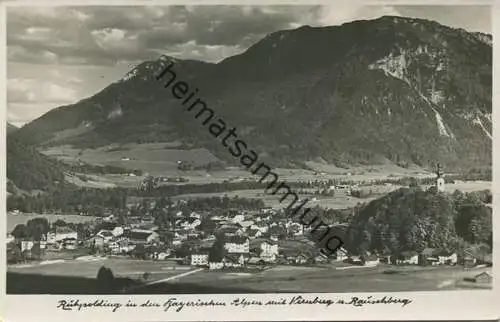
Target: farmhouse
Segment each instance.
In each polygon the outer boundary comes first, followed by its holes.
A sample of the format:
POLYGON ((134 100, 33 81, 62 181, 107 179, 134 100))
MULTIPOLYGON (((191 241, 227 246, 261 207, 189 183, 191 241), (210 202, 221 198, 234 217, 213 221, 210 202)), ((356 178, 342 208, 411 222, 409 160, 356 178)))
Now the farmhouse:
POLYGON ((396 264, 403 264, 412 265, 416 265, 420 262, 418 260, 419 258, 418 253, 415 251, 405 251, 400 254, 396 260, 396 264))
POLYGON ((98 248, 102 249, 104 246, 105 242, 104 237, 96 235, 88 239, 85 243, 87 248, 98 248))
POLYGON ((77 239, 78 236, 77 232, 74 231, 68 227, 61 227, 57 226, 53 231, 48 233, 47 236, 47 242, 51 244, 63 241, 65 239, 72 238, 77 239))
POLYGON ((230 236, 228 240, 228 241, 225 242, 224 247, 227 251, 229 253, 248 253, 250 248, 250 245, 248 237, 240 236, 230 236))
POLYGON ((265 261, 268 262, 272 262, 276 261, 276 257, 277 257, 279 252, 278 248, 278 244, 274 241, 268 240, 264 241, 260 244, 261 253, 260 251, 260 258, 265 261))
POLYGON ((348 253, 345 248, 342 247, 336 251, 334 255, 336 261, 343 261, 349 258, 348 253))
POLYGON ((159 240, 159 234, 153 231, 141 230, 134 229, 136 230, 130 230, 127 234, 128 239, 129 237, 129 242, 133 244, 150 244, 155 242, 159 240))
POLYGON ((194 266, 204 266, 208 265, 208 253, 199 253, 195 254, 192 254, 191 257, 191 265, 194 266))
POLYGON ((260 230, 256 229, 249 229, 247 232, 248 237, 253 238, 257 238, 261 236, 262 234, 262 232, 260 230))
POLYGON ((493 279, 492 275, 491 275, 487 272, 482 272, 474 277, 474 281, 477 283, 486 284, 492 283, 492 279, 493 279))
POLYGON ((224 268, 224 263, 222 262, 209 262, 209 269, 212 270, 218 270, 224 268))
POLYGON ((442 252, 438 257, 438 263, 442 265, 456 265, 458 260, 457 255, 458 254, 454 253, 442 252))
POLYGON ((372 254, 367 256, 363 259, 363 261, 365 266, 375 266, 379 264, 380 262, 380 261, 377 255, 372 254))
POLYGON ((245 263, 245 256, 242 254, 226 254, 223 259, 224 268, 225 267, 242 267, 245 263))

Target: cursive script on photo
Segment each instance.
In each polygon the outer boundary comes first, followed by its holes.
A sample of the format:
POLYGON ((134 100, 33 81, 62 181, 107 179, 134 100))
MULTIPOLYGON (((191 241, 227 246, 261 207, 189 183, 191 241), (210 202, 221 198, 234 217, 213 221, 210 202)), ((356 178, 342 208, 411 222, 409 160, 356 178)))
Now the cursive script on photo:
POLYGON ((298 305, 318 305, 327 308, 333 305, 345 305, 357 307, 361 307, 366 305, 387 304, 398 304, 404 307, 412 302, 412 299, 389 296, 376 297, 372 296, 360 297, 353 296, 344 298, 333 298, 326 296, 316 296, 296 295, 294 296, 281 296, 274 298, 265 298, 237 297, 231 300, 213 299, 180 299, 172 297, 163 300, 159 298, 136 302, 132 299, 128 299, 124 301, 101 299, 86 301, 75 299, 67 299, 59 300, 57 308, 66 311, 80 311, 84 309, 107 309, 116 312, 121 309, 158 309, 164 312, 179 312, 187 309, 204 308, 228 308, 232 307, 240 309, 244 309, 263 306, 270 307, 278 307, 298 305))
POLYGON ((81 311, 82 309, 95 308, 101 308, 110 309, 115 312, 124 305, 118 302, 112 302, 107 300, 101 299, 97 299, 93 301, 81 301, 78 299, 70 299, 68 300, 59 300, 57 308, 68 311, 76 310, 77 311, 81 311))

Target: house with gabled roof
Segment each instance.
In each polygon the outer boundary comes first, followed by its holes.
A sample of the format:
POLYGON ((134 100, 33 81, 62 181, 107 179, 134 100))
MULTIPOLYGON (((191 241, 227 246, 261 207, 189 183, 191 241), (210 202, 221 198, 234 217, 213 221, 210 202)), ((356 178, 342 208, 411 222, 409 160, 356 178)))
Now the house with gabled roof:
POLYGON ((364 266, 375 266, 379 264, 380 262, 379 258, 378 256, 374 254, 369 254, 371 255, 364 256, 363 261, 364 266))
POLYGON ((247 236, 228 236, 228 237, 224 245, 224 247, 227 251, 229 253, 249 253, 250 248, 250 244, 249 239, 247 236))
POLYGON ((456 265, 458 261, 457 253, 455 252, 449 252, 443 251, 438 254, 438 263, 442 265, 456 265))
POLYGON ((485 271, 479 274, 474 277, 474 281, 477 283, 487 284, 492 283, 493 278, 491 274, 485 271))
POLYGON ((234 253, 230 254, 226 254, 223 259, 222 261, 224 265, 225 269, 227 267, 243 267, 246 261, 245 256, 242 254, 237 253, 234 253))
POLYGON ((72 238, 76 239, 78 238, 78 234, 70 228, 66 226, 56 226, 53 230, 48 233, 47 234, 47 243, 51 244, 52 243, 56 243, 68 238, 72 238))
POLYGON ((397 257, 395 261, 396 265, 397 264, 418 265, 419 261, 419 255, 417 251, 405 251, 395 257, 397 257))
POLYGON ((277 257, 279 253, 279 248, 277 243, 278 242, 268 239, 261 242, 260 247, 260 253, 259 257, 266 262, 275 262, 277 257))
POLYGON ((130 243, 135 244, 150 244, 159 241, 159 234, 153 231, 141 230, 134 229, 127 232, 126 236, 129 240, 130 243))
POLYGON ((250 238, 257 238, 261 236, 262 236, 262 232, 260 230, 256 229, 251 229, 247 230, 247 236, 250 238))

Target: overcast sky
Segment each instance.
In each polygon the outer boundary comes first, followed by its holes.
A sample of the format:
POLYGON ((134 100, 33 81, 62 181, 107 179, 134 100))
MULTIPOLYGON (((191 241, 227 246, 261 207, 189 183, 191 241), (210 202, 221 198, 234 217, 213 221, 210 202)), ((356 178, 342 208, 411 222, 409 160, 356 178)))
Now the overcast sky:
POLYGON ((337 25, 357 19, 373 19, 385 15, 409 16, 434 20, 449 26, 491 33, 491 18, 489 7, 373 6, 369 7, 285 6, 234 7, 230 6, 160 7, 9 7, 7 13, 7 35, 8 121, 16 125, 24 124, 59 106, 72 103, 96 93, 109 84, 119 79, 129 70, 144 60, 155 58, 162 53, 180 58, 196 59, 214 62, 243 51, 267 34, 278 30, 296 28, 305 24, 316 26, 337 25))

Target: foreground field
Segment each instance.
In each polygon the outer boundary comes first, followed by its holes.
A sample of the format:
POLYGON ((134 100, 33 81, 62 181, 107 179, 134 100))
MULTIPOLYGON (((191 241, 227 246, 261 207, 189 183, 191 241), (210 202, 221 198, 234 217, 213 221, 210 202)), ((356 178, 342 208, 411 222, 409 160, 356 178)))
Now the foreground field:
MULTIPOLYGON (((15 277, 7 280, 7 286, 25 276, 32 278, 40 277, 68 279, 77 278, 95 279, 98 270, 103 264, 110 268, 116 277, 139 280, 146 271, 152 275, 148 281, 151 285, 144 285, 133 292, 144 293, 196 293, 203 290, 212 290, 218 293, 231 293, 234 289, 251 293, 276 292, 331 292, 335 293, 354 292, 381 292, 428 291, 470 289, 490 289, 492 284, 463 283, 463 277, 472 277, 484 271, 491 272, 491 268, 480 268, 465 270, 461 267, 396 267, 385 265, 374 267, 356 267, 341 265, 328 265, 311 267, 279 266, 258 273, 240 272, 218 272, 195 269, 166 262, 143 261, 117 258, 85 261, 72 260, 43 265, 38 264, 25 266, 8 267, 8 273, 15 277)), ((11 284, 11 287, 23 293, 33 292, 28 284, 20 291, 20 286, 11 284)), ((78 293, 77 288, 72 291, 78 293)))
POLYGON ((118 277, 139 278, 147 271, 157 279, 162 279, 181 274, 192 269, 188 266, 180 266, 174 263, 170 262, 149 261, 115 258, 111 259, 86 257, 82 259, 59 261, 49 262, 38 264, 17 265, 8 267, 8 271, 13 273, 34 274, 53 276, 59 276, 95 278, 101 266, 105 266, 111 269, 114 275, 118 277))
MULTIPOLYGON (((462 283, 463 277, 471 277, 485 270, 481 269, 466 271, 459 267, 426 268, 414 268, 394 270, 394 268, 384 266, 378 267, 351 267, 343 269, 313 267, 309 268, 301 267, 285 267, 281 266, 258 274, 211 272, 203 272, 190 276, 189 282, 204 286, 227 285, 259 292, 332 292, 336 293, 351 292, 385 292, 455 290, 467 287, 462 283)), ((490 284, 482 288, 492 288, 490 284)))

